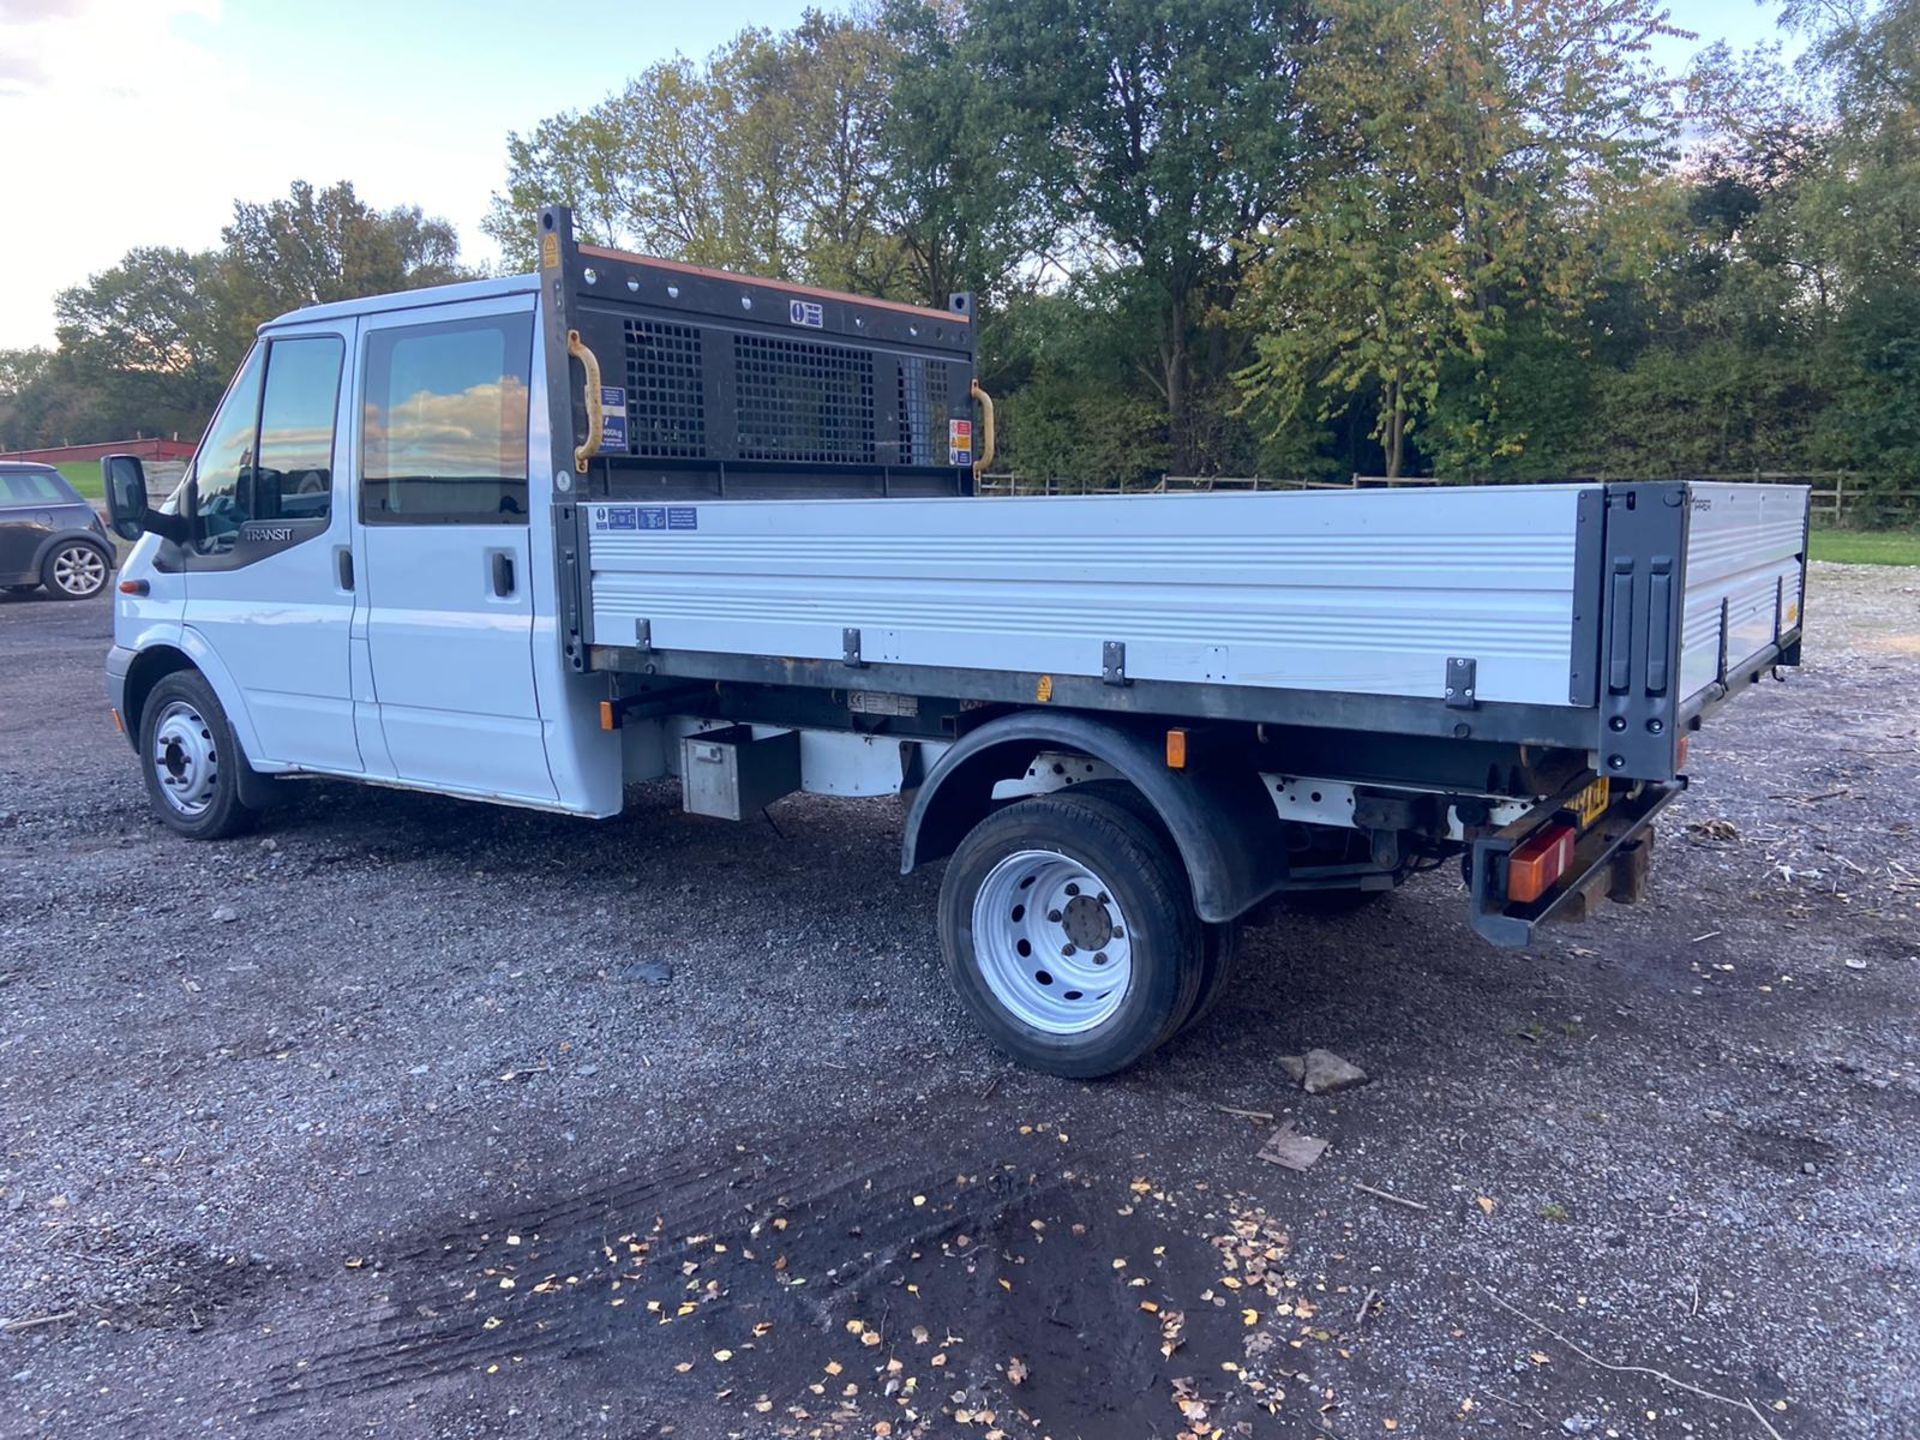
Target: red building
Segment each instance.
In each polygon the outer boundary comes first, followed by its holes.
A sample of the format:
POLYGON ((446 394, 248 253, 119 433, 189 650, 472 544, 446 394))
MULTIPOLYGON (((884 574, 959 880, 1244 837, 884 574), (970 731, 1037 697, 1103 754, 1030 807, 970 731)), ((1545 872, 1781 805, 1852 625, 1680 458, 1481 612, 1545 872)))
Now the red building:
POLYGON ((191 442, 152 438, 17 451, 0 451, 0 460, 24 461, 48 464, 95 461, 109 454, 123 453, 133 455, 144 461, 184 461, 190 459, 195 447, 191 442))

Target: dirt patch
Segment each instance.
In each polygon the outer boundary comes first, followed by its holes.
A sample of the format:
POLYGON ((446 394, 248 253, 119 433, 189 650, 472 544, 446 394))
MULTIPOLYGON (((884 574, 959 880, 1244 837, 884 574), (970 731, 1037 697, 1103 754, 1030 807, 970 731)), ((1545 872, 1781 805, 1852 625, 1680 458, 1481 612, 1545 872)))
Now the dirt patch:
POLYGON ((1881 641, 1911 631, 1917 586, 1884 571, 1815 567, 1807 669, 1728 708, 1694 746, 1694 786, 1663 829, 1649 904, 1555 931, 1524 956, 1488 951, 1470 937, 1458 886, 1436 874, 1357 917, 1261 929, 1219 1014, 1136 1073, 1091 1087, 1019 1073, 986 1052, 949 996, 930 937, 935 875, 895 876, 899 816, 887 804, 798 797, 778 807, 779 831, 685 818, 664 789, 604 826, 414 796, 316 784, 255 838, 191 847, 146 820, 131 755, 99 704, 105 607, 0 601, 0 1284, 0 1319, 48 1322, 0 1336, 0 1433, 49 1435, 982 1436, 1364 1435, 1893 1436, 1918 1433, 1919 991, 1920 660, 1881 641), (1337 1096, 1303 1095, 1279 1061, 1319 1045, 1362 1065, 1373 1083, 1337 1096), (1217 1107, 1268 1113, 1332 1144, 1306 1175, 1255 1158, 1271 1127, 1217 1107))

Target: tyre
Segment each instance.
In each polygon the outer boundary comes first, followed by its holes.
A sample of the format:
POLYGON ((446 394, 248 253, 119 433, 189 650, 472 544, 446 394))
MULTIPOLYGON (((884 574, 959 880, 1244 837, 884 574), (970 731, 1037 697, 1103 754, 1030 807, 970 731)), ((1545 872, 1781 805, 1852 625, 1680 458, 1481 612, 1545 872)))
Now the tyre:
POLYGON ((1051 794, 1022 801, 988 816, 967 835, 948 865, 940 893, 940 933, 949 974, 964 1004, 995 1045, 1025 1066, 1069 1078, 1093 1078, 1123 1071, 1170 1037, 1193 1011, 1205 968, 1205 930, 1193 912, 1184 868, 1164 835, 1127 808, 1091 794, 1051 794))
MULTIPOLYGON (((1215 1010, 1237 972, 1242 924, 1237 920, 1225 922, 1203 922, 1203 956, 1200 981, 1193 1010, 1177 1027, 1182 1032, 1199 1024, 1215 1010)), ((1132 784, 1116 779, 1098 779, 1073 786, 1071 794, 1081 797, 1094 796, 1123 807, 1154 830, 1168 846, 1172 846, 1172 838, 1148 798, 1132 784)))
POLYGON ((1216 1009, 1237 972, 1241 948, 1241 924, 1234 922, 1204 924, 1202 976, 1192 1011, 1180 1028, 1184 1031, 1196 1027, 1216 1009))
POLYGON ((223 839, 246 831, 258 815, 240 799, 241 776, 246 763, 216 696, 198 671, 180 669, 163 677, 148 695, 141 715, 141 754, 151 808, 164 825, 185 837, 202 840, 223 839))
POLYGON ((46 558, 42 568, 42 581, 47 591, 56 598, 70 600, 90 599, 105 590, 112 568, 112 558, 102 546, 87 540, 73 540, 59 543, 46 558))

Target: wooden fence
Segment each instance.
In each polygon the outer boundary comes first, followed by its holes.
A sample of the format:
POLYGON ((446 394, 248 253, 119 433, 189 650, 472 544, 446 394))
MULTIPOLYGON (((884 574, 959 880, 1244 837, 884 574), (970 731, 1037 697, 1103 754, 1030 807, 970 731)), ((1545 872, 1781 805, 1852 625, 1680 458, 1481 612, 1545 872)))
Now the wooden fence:
MULTIPOLYGON (((1338 490, 1437 486, 1458 482, 1431 476, 1384 477, 1355 474, 1343 480, 1248 476, 1161 476, 1156 480, 1100 482, 1033 477, 1003 472, 980 476, 976 491, 983 495, 1037 495, 1241 492, 1264 490, 1338 490)), ((1883 489, 1855 472, 1755 472, 1694 475, 1702 481, 1809 485, 1814 523, 1830 527, 1909 525, 1920 521, 1920 489, 1883 489)), ((1581 476, 1567 480, 1594 481, 1609 477, 1581 476)))

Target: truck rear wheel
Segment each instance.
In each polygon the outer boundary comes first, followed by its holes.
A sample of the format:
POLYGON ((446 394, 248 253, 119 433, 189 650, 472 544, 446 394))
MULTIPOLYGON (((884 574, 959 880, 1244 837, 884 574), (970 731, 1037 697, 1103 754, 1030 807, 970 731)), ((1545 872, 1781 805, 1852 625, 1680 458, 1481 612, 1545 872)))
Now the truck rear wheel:
POLYGON ((1169 841, 1127 808, 1091 794, 1053 794, 1027 799, 991 815, 968 833, 949 865, 941 889, 940 924, 944 956, 960 998, 995 1045, 1028 1067, 1071 1078, 1094 1078, 1126 1069, 1168 1039, 1192 1013, 1205 971, 1205 936, 1191 906, 1185 872, 1169 841))

